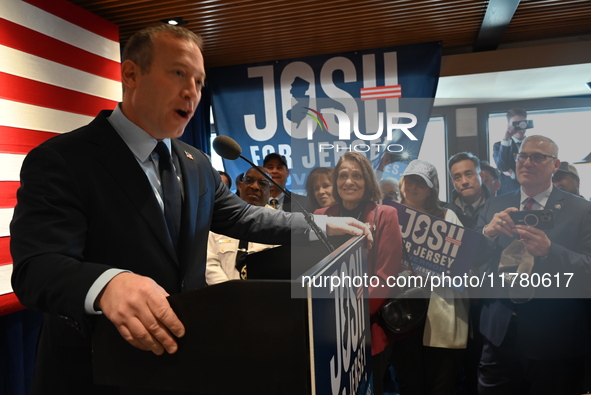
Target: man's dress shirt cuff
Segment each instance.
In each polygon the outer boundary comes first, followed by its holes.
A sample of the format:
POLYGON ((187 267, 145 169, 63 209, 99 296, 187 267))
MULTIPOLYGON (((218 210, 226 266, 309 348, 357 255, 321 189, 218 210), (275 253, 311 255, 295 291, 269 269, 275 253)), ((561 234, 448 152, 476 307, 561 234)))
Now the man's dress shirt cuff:
POLYGON ((103 312, 95 310, 94 305, 96 299, 100 293, 109 282, 117 275, 123 272, 129 272, 128 270, 116 269, 109 269, 102 274, 102 275, 98 277, 88 291, 85 300, 84 307, 87 314, 97 315, 103 312))

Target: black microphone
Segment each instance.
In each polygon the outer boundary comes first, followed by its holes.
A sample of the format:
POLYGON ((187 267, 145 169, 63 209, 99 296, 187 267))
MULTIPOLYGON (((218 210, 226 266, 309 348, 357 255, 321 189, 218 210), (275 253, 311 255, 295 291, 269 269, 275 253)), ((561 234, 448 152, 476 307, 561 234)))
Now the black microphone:
POLYGON ((242 158, 273 184, 275 187, 281 191, 300 207, 308 224, 314 232, 318 238, 325 246, 329 252, 334 252, 334 247, 329 242, 325 234, 314 221, 313 217, 301 204, 298 200, 292 199, 291 193, 280 186, 266 173, 248 159, 241 155, 242 150, 239 144, 233 139, 227 136, 217 136, 213 141, 212 146, 216 153, 225 159, 231 160, 235 160, 238 158, 242 158))

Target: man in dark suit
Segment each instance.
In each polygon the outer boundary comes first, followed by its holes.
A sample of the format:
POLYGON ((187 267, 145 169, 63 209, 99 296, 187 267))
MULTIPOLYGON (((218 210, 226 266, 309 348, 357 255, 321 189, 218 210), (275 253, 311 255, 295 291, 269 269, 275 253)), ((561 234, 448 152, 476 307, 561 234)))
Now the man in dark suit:
MULTIPOLYGON (((308 210, 308 199, 304 196, 292 192, 288 190, 291 196, 287 196, 273 185, 271 185, 271 190, 269 202, 269 205, 274 208, 289 212, 302 212, 302 207, 306 210, 308 210), (300 203, 299 205, 292 201, 294 200, 300 203)), ((284 189, 286 189, 287 178, 289 177, 290 173, 285 156, 275 153, 271 153, 266 155, 263 161, 263 165, 269 172, 276 183, 284 189)))
POLYGON ((501 174, 501 186, 497 193, 498 196, 515 190, 519 188, 519 182, 516 177, 516 168, 514 159, 514 155, 519 152, 519 148, 525 136, 526 128, 520 128, 513 125, 514 122, 526 121, 527 117, 527 111, 521 108, 515 108, 509 110, 506 115, 507 121, 507 128, 504 136, 502 140, 494 144, 493 149, 493 157, 497 167, 501 174))
POLYGON ((454 191, 452 191, 451 201, 448 205, 457 215, 463 225, 473 230, 477 223, 479 212, 484 205, 486 200, 490 198, 490 193, 485 185, 483 185, 481 168, 479 159, 470 152, 461 152, 452 156, 448 161, 448 171, 454 186, 454 191))
POLYGON ((508 297, 508 286, 502 287, 498 281, 492 291, 505 298, 485 300, 481 317, 481 332, 486 338, 479 369, 479 394, 582 394, 584 357, 589 351, 590 329, 588 303, 589 287, 591 260, 591 203, 567 193, 552 185, 552 175, 559 169, 558 148, 552 140, 541 136, 530 136, 524 140, 517 158, 516 173, 522 188, 512 193, 489 199, 480 215, 478 227, 488 239, 491 247, 489 269, 494 278, 498 279, 498 270, 503 250, 511 244, 522 247, 520 262, 530 255, 534 265, 530 276, 519 276, 516 286, 523 279, 545 278, 553 282, 533 287, 533 299, 512 302, 508 297), (543 208, 553 211, 554 225, 551 229, 543 230, 527 225, 516 225, 509 214, 521 210, 538 210, 543 208), (565 281, 571 278, 568 287, 565 281))
MULTIPOLYGON (((188 30, 168 25, 160 25, 140 32, 130 38, 124 51, 122 67, 123 99, 114 111, 103 111, 88 125, 50 140, 31 151, 23 163, 18 200, 11 226, 11 251, 14 263, 12 282, 14 291, 24 305, 45 312, 45 320, 40 338, 32 394, 90 394, 119 393, 117 389, 93 385, 90 334, 95 316, 102 313, 115 325, 122 337, 135 347, 158 354, 177 352, 177 338, 184 335, 185 329, 165 298, 170 294, 189 291, 205 286, 205 262, 208 230, 254 241, 289 243, 292 234, 298 239, 307 238, 307 225, 302 216, 250 206, 229 191, 203 152, 178 141, 198 104, 205 75, 200 38, 188 30)), ((361 233, 357 222, 349 219, 342 223, 331 222, 326 231, 361 233)))

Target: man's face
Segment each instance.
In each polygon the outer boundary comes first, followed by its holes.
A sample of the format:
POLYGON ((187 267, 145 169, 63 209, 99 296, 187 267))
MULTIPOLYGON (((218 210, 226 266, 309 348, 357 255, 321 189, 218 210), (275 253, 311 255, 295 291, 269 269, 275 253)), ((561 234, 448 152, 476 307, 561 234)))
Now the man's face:
POLYGON ((577 195, 579 195, 579 189, 580 181, 574 175, 560 171, 559 171, 554 174, 553 179, 553 184, 557 187, 567 192, 577 195))
POLYGON ((157 33, 154 37, 153 58, 149 71, 143 74, 138 65, 129 60, 125 61, 122 66, 122 78, 126 88, 123 99, 122 110, 127 117, 157 140, 181 137, 201 98, 201 90, 205 76, 204 61, 200 50, 196 44, 188 40, 177 38, 168 33, 157 33))
MULTIPOLYGON (((517 179, 521 185, 525 188, 540 190, 550 187, 552 176, 558 169, 560 164, 559 160, 547 157, 542 160, 538 163, 534 163, 531 157, 522 163, 516 162, 516 169, 517 179)), ((553 155, 552 146, 548 141, 542 140, 527 140, 522 144, 520 153, 528 155, 536 154, 553 155)))
POLYGON ((489 190, 491 194, 491 196, 496 196, 496 192, 497 192, 501 185, 500 181, 499 180, 495 180, 493 175, 489 172, 483 170, 481 174, 482 182, 489 190))
POLYGON ((230 180, 225 174, 221 174, 220 176, 222 180, 226 185, 226 187, 227 185, 229 189, 230 187, 230 180))
POLYGON ((283 188, 285 188, 286 183, 288 177, 290 173, 288 169, 282 161, 277 158, 270 158, 264 166, 267 169, 273 180, 283 188))
POLYGON ((237 187, 240 193, 241 198, 248 203, 257 206, 263 206, 268 202, 270 193, 270 182, 264 176, 254 169, 252 168, 246 172, 244 177, 237 187))
POLYGON ((462 160, 452 165, 450 170, 454 186, 464 202, 471 204, 480 198, 483 194, 482 183, 482 179, 480 173, 478 173, 474 163, 470 160, 462 160))
POLYGON ((525 120, 528 118, 521 116, 517 115, 510 118, 508 124, 511 129, 512 127, 514 131, 515 130, 515 134, 513 135, 517 140, 522 141, 525 137, 526 130, 515 129, 513 125, 513 122, 516 122, 525 120))

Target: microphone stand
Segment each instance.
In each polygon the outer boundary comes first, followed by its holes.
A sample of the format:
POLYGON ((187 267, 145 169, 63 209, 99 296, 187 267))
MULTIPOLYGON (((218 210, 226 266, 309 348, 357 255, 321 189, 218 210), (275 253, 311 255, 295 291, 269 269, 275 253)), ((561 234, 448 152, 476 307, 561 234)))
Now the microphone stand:
POLYGON ((315 222, 312 215, 302 206, 300 202, 292 198, 291 193, 277 184, 268 174, 264 172, 257 166, 244 156, 240 155, 238 156, 248 163, 275 186, 278 189, 291 199, 291 201, 296 203, 302 211, 303 214, 306 221, 319 240, 320 240, 329 252, 329 253, 335 251, 334 247, 330 243, 326 235, 315 222))

